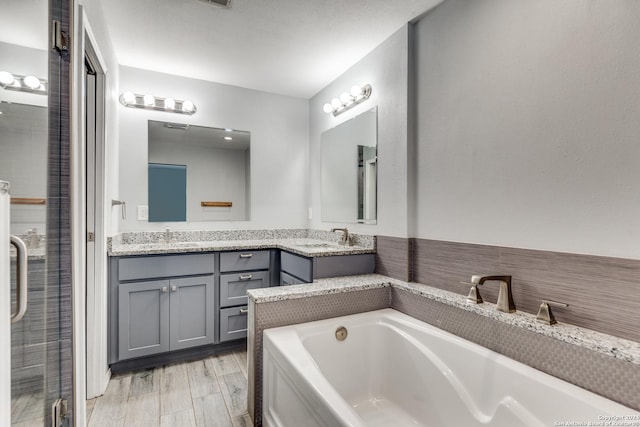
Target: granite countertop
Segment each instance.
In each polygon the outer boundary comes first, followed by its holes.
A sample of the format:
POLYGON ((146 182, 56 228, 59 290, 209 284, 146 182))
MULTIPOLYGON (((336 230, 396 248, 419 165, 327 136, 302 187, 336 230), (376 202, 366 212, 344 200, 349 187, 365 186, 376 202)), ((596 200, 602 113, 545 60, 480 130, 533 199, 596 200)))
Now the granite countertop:
POLYGON ((198 241, 188 242, 181 241, 166 243, 162 242, 146 243, 112 243, 109 253, 110 256, 125 256, 159 254, 204 252, 236 250, 279 249, 307 257, 315 257, 375 253, 375 249, 361 246, 348 246, 319 239, 299 238, 292 239, 253 239, 198 241))
POLYGON ((632 363, 640 365, 640 343, 609 335, 572 325, 561 323, 553 325, 546 325, 535 320, 536 316, 525 312, 505 313, 497 311, 495 304, 486 302, 482 304, 474 304, 467 301, 465 296, 418 283, 405 282, 376 274, 371 274, 318 280, 311 284, 256 289, 248 291, 249 298, 255 303, 263 303, 330 294, 386 287, 394 287, 427 298, 487 317, 572 344, 632 363))

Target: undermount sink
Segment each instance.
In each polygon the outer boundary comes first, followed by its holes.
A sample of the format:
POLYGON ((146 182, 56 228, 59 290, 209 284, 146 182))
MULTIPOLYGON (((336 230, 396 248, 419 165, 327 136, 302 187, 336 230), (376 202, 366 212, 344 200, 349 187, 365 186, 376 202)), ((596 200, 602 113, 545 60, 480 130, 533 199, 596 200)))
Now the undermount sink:
POLYGON ((337 244, 327 243, 315 242, 317 243, 301 243, 295 244, 295 246, 307 248, 341 248, 343 247, 337 244))

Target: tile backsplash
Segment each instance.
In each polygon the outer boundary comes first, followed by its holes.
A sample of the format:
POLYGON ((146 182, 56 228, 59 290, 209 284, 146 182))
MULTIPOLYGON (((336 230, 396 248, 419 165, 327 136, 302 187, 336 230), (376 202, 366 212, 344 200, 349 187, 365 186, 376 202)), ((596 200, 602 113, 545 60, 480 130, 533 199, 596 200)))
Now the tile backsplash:
MULTIPOLYGON (((542 299, 568 303, 568 308, 552 308, 555 318, 559 321, 635 341, 640 342, 640 280, 640 260, 565 253, 421 239, 377 236, 376 272, 398 279, 420 283, 466 295, 470 286, 459 282, 469 282, 472 275, 511 275, 513 296, 517 310, 537 314, 542 299)), ((485 301, 496 302, 498 293, 498 285, 489 282, 479 287, 479 291, 485 301)))

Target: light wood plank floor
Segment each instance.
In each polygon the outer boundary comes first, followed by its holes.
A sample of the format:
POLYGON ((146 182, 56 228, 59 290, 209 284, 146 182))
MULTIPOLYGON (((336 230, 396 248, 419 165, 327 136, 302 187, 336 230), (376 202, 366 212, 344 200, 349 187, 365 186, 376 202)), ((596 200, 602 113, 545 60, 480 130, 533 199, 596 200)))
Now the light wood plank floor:
POLYGON ((132 373, 117 375, 112 378, 104 395, 87 401, 87 412, 88 426, 161 427, 165 426, 178 427, 247 427, 253 425, 247 411, 247 361, 246 352, 229 352, 198 361, 174 364, 132 373))

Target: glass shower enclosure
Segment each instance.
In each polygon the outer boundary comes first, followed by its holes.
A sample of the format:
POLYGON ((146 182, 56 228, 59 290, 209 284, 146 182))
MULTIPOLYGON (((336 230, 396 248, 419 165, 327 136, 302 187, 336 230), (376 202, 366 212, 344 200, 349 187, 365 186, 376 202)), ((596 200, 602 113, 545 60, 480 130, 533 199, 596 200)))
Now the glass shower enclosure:
POLYGON ((68 28, 70 2, 9 2, 3 5, 0 17, 0 202, 0 279, 1 293, 0 334, 0 425, 40 426, 72 425, 72 330, 69 171, 69 60, 63 49, 56 49, 52 42, 53 21, 58 21, 60 28, 68 28), (55 423, 55 406, 59 412, 66 405, 69 410, 65 419, 55 423))

